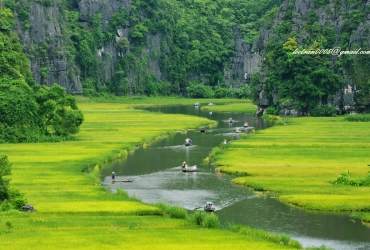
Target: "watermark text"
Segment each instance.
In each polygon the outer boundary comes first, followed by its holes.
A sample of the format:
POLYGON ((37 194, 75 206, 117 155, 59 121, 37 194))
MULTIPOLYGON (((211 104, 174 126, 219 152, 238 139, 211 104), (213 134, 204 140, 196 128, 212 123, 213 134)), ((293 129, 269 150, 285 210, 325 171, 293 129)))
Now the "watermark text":
POLYGON ((326 49, 308 50, 304 49, 300 50, 297 48, 294 52, 293 50, 293 54, 302 55, 332 55, 340 57, 340 56, 345 55, 370 55, 370 51, 365 51, 361 50, 361 48, 357 50, 347 51, 342 51, 340 47, 336 47, 331 49, 326 49))

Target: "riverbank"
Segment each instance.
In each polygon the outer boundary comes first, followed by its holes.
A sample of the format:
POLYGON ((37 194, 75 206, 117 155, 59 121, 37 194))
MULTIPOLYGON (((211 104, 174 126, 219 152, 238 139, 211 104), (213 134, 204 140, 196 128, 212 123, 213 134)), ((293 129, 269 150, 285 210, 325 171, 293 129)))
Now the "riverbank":
POLYGON ((251 114, 255 114, 257 109, 257 106, 250 101, 249 102, 247 101, 248 102, 238 103, 231 103, 231 102, 224 104, 220 105, 216 104, 211 106, 202 106, 201 109, 204 110, 218 112, 223 112, 240 113, 251 114))
POLYGON ((339 185, 332 184, 340 174, 350 171, 350 180, 364 180, 368 175, 370 159, 369 153, 370 143, 369 122, 347 122, 344 117, 320 118, 305 117, 303 118, 285 118, 282 125, 259 131, 255 134, 249 134, 225 147, 223 151, 214 156, 217 165, 222 172, 231 173, 237 173, 244 175, 233 180, 233 183, 252 187, 256 190, 261 191, 277 198, 283 202, 311 210, 348 212, 364 221, 369 223, 370 199, 370 187, 339 185))
POLYGON ((136 98, 116 99, 109 102, 99 103, 79 97, 78 105, 86 117, 80 132, 72 141, 57 143, 17 144, 0 144, 1 154, 7 155, 12 165, 11 187, 20 190, 38 212, 26 213, 16 211, 0 212, 0 236, 1 246, 5 249, 114 249, 118 248, 139 249, 195 249, 215 247, 225 249, 298 249, 299 244, 290 245, 289 236, 277 236, 251 229, 234 228, 235 232, 218 229, 202 229, 184 219, 174 219, 164 215, 158 207, 144 204, 122 191, 113 195, 100 185, 100 166, 105 162, 124 157, 134 151, 135 147, 142 146, 176 131, 213 123, 203 118, 180 115, 167 115, 132 109, 134 105, 146 106, 158 104, 193 104, 199 100, 167 98, 136 98))

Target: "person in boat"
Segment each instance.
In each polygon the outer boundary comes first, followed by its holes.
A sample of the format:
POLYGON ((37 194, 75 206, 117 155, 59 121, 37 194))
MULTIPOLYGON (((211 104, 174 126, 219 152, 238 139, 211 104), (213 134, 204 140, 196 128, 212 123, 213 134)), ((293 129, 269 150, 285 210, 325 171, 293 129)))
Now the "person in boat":
POLYGON ((244 127, 248 127, 248 122, 245 122, 244 125, 244 127))
POLYGON ((205 128, 203 127, 202 126, 200 132, 206 132, 205 128))
POLYGON ((207 202, 206 204, 206 208, 211 209, 212 209, 212 203, 211 202, 207 202))
POLYGON ((191 146, 192 144, 192 140, 188 138, 185 140, 185 144, 183 145, 187 146, 191 146))
POLYGON ((241 131, 241 129, 240 131, 238 127, 236 130, 236 133, 240 133, 241 131))
POLYGON ((115 172, 112 172, 111 177, 112 177, 112 181, 116 180, 115 179, 115 172))
POLYGON ((182 168, 184 168, 184 170, 187 166, 186 162, 184 161, 182 164, 182 168))
POLYGON ((229 123, 232 123, 233 121, 233 119, 231 118, 229 118, 229 123))

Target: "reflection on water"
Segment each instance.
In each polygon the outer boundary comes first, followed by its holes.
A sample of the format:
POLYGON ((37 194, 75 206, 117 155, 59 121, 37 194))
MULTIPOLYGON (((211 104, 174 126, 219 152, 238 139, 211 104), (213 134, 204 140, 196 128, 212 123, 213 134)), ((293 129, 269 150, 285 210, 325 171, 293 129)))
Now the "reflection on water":
POLYGON ((134 196, 145 203, 154 204, 161 201, 166 203, 183 207, 189 210, 193 210, 204 206, 206 201, 212 201, 223 225, 231 222, 265 230, 274 233, 284 233, 301 242, 304 247, 324 245, 336 249, 370 249, 370 228, 363 226, 359 220, 352 219, 345 215, 318 213, 314 213, 291 207, 282 203, 275 199, 257 195, 247 188, 230 184, 231 177, 215 171, 214 166, 202 162, 214 148, 225 140, 230 141, 237 140, 242 135, 235 132, 237 127, 244 133, 249 133, 252 128, 261 129, 267 128, 268 122, 249 115, 240 114, 208 113, 193 107, 177 106, 178 107, 155 108, 151 109, 158 112, 187 114, 205 117, 219 121, 218 126, 212 129, 206 128, 207 132, 202 133, 198 130, 189 130, 185 133, 179 132, 172 136, 151 144, 147 149, 139 149, 133 154, 129 155, 127 159, 107 164, 103 169, 103 175, 107 176, 104 180, 104 184, 114 193, 118 187, 126 190, 130 196, 134 196), (190 165, 197 165, 200 172, 190 173, 181 172, 180 164, 185 161, 190 165), (117 172, 116 180, 129 179, 134 181, 129 183, 119 182, 111 184, 109 175, 113 171, 117 172), (187 147, 183 145, 186 138, 191 138, 194 145, 187 147), (246 129, 242 126, 246 120, 251 128, 246 129), (229 117, 233 117, 234 123, 228 123, 229 117))

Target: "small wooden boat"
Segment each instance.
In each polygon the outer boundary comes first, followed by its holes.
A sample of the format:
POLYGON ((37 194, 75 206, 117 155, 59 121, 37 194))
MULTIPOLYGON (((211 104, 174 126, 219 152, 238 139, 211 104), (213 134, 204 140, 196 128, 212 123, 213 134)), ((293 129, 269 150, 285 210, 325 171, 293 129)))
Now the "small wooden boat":
POLYGON ((133 182, 133 180, 112 180, 112 182, 133 182))
POLYGON ((188 146, 192 146, 192 140, 190 138, 186 138, 185 140, 185 144, 183 145, 188 146))
POLYGON ((181 167, 183 173, 184 172, 197 172, 198 170, 197 166, 195 165, 193 166, 189 166, 181 167))
POLYGON ((204 206, 204 211, 208 212, 212 212, 215 211, 215 207, 214 207, 212 202, 207 202, 205 208, 204 206))

